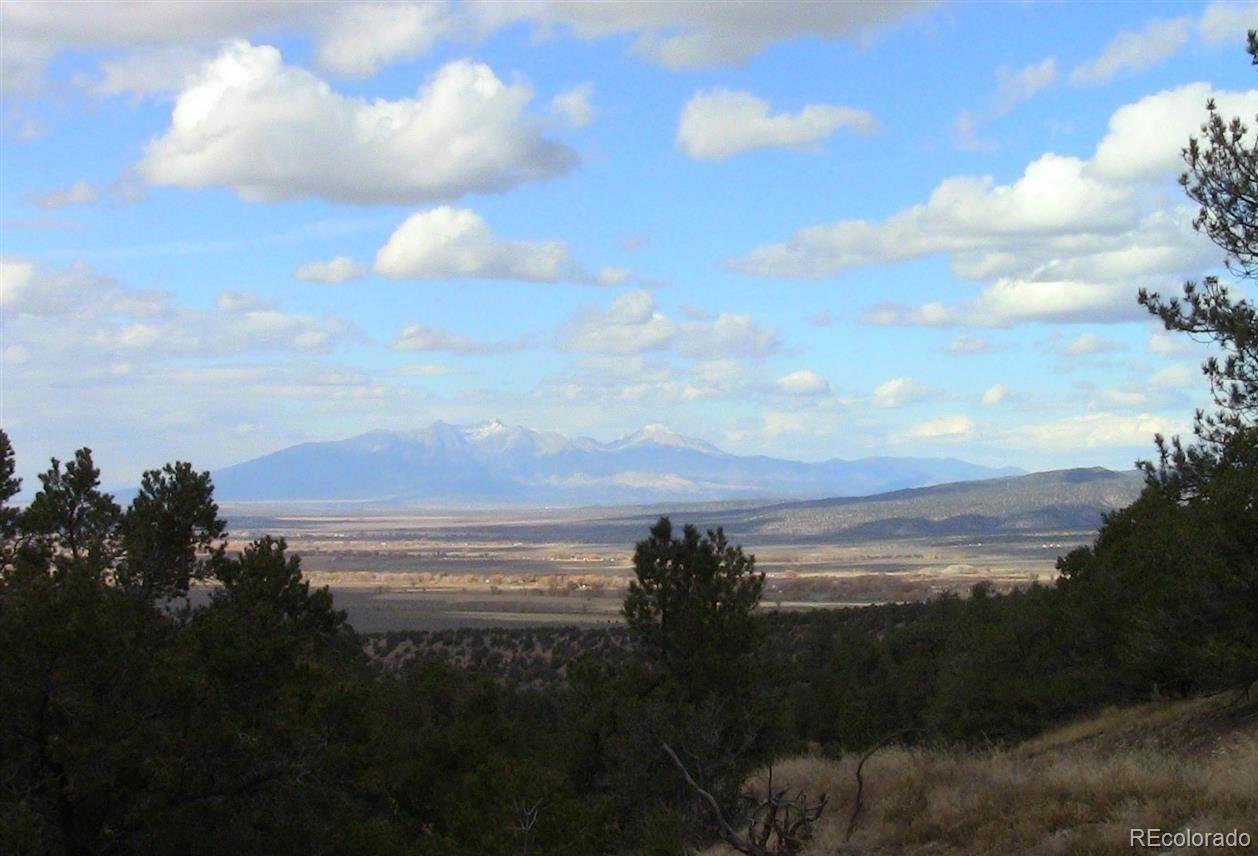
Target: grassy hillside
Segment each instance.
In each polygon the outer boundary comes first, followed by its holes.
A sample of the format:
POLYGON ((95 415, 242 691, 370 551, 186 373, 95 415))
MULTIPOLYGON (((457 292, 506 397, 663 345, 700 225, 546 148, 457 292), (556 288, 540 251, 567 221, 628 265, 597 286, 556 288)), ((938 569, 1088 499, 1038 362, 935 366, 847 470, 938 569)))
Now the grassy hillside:
POLYGON ((661 503, 631 508, 594 508, 573 510, 565 517, 498 524, 486 520, 464 530, 446 528, 445 537, 484 538, 487 533, 516 540, 606 544, 631 543, 662 514, 691 520, 702 528, 721 526, 732 538, 750 540, 758 546, 787 543, 847 543, 876 539, 959 536, 1013 536, 1031 532, 1094 532, 1101 522, 1102 514, 1125 506, 1138 496, 1144 484, 1139 473, 1087 468, 1044 472, 967 482, 956 482, 866 496, 761 504, 743 502, 717 503, 661 503))
MULTIPOLYGON (((801 789, 811 797, 829 794, 829 806, 804 854, 1106 854, 1132 853, 1129 838, 1131 828, 1249 832, 1250 848, 1161 849, 1157 852, 1258 853, 1258 704, 1235 705, 1230 695, 1115 709, 1046 733, 1008 750, 971 752, 886 748, 873 755, 864 767, 863 809, 851 840, 845 840, 854 800, 858 756, 846 755, 837 760, 805 757, 781 761, 773 770, 774 786, 801 789)), ((722 845, 705 851, 708 856, 724 856, 736 852, 722 845)), ((753 778, 750 791, 764 792, 764 772, 753 778)))
POLYGON ((841 498, 793 503, 746 514, 740 528, 760 540, 776 538, 820 538, 830 540, 972 534, 976 535, 1026 531, 1091 530, 1100 525, 1102 513, 1126 506, 1138 495, 1143 483, 1139 474, 1095 468, 1053 471, 966 483, 961 482, 851 499, 841 498))

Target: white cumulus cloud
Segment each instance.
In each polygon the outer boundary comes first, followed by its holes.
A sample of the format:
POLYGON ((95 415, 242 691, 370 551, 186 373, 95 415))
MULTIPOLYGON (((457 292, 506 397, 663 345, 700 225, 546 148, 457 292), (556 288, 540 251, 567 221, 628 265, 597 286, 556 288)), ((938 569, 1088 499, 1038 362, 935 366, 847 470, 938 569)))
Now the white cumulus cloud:
POLYGON ((1056 59, 1050 56, 1040 62, 1017 69, 1002 68, 997 70, 998 87, 992 102, 992 112, 996 115, 1003 115, 1009 112, 1018 104, 1030 99, 1039 92, 1053 85, 1058 80, 1058 70, 1056 59))
POLYGON ((402 365, 392 370, 390 374, 400 377, 440 377, 459 373, 459 369, 449 365, 428 363, 402 365))
POLYGON ((309 71, 284 64, 278 49, 238 41, 227 44, 178 95, 168 129, 147 146, 137 171, 148 183, 196 188, 226 185, 247 201, 271 201, 307 197, 359 204, 420 202, 456 198, 472 192, 499 192, 523 182, 550 178, 570 170, 579 158, 566 145, 543 137, 538 127, 523 114, 533 94, 525 83, 504 84, 487 65, 462 60, 446 64, 423 85, 415 98, 371 101, 341 95, 309 71))
POLYGON ((988 283, 974 299, 949 303, 934 301, 913 307, 886 299, 863 312, 865 323, 939 326, 968 325, 1002 327, 1025 322, 1068 323, 1086 321, 1112 322, 1138 317, 1134 290, 1193 273, 1217 261, 1217 252, 1191 228, 1194 209, 1165 193, 1181 168, 1180 148, 1203 118, 1205 101, 1213 96, 1227 116, 1258 114, 1258 90, 1243 92, 1214 91, 1207 84, 1191 84, 1140 99, 1116 110, 1091 159, 1047 153, 1030 162, 1017 180, 1001 185, 989 176, 956 176, 940 182, 925 202, 905 208, 883 220, 842 220, 801 229, 782 242, 764 245, 726 263, 731 269, 760 276, 827 278, 861 267, 943 255, 958 278, 988 283))
POLYGON ((692 322, 682 325, 676 347, 681 353, 696 357, 726 356, 756 358, 767 356, 779 350, 780 342, 776 331, 758 325, 747 314, 733 313, 721 313, 709 322, 692 322))
POLYGON ((424 54, 439 40, 449 33, 453 25, 447 4, 442 2, 360 2, 334 7, 320 25, 321 36, 316 55, 320 66, 339 74, 356 77, 371 77, 383 66, 401 59, 408 59, 424 54))
POLYGON ((46 210, 53 210, 76 205, 90 204, 96 202, 100 196, 99 189, 87 181, 79 180, 67 187, 54 190, 39 194, 33 194, 27 197, 29 202, 39 208, 46 210))
POLYGON ((0 277, 5 285, 0 293, 5 340, 39 356, 40 364, 72 370, 124 361, 152 362, 171 357, 214 357, 255 352, 327 353, 340 343, 362 338, 353 323, 333 316, 321 317, 283 311, 251 294, 227 290, 217 295, 214 312, 181 307, 166 292, 136 289, 83 263, 56 270, 18 257, 0 260, 0 277))
POLYGON ((797 433, 803 433, 808 430, 806 414, 798 412, 766 411, 761 415, 762 430, 767 437, 777 437, 784 434, 797 433))
POLYGON ((1059 75, 1056 57, 1049 56, 1039 62, 1015 69, 1003 66, 997 69, 997 88, 987 108, 981 111, 963 110, 954 122, 953 131, 956 142, 961 148, 972 151, 993 151, 996 147, 995 143, 982 137, 979 132, 981 123, 1008 114, 1014 107, 1055 84, 1059 75))
POLYGON ((753 0, 723 0, 719 2, 642 2, 638 0, 607 0, 603 2, 564 2, 560 0, 520 0, 508 3, 483 3, 470 8, 485 29, 494 29, 515 21, 530 21, 548 31, 561 24, 580 38, 593 39, 623 33, 635 35, 629 52, 672 69, 688 69, 743 62, 775 43, 811 34, 830 40, 858 38, 878 28, 894 24, 926 10, 932 4, 901 0, 887 0, 877 3, 801 3, 785 11, 780 4, 753 0))
POLYGON ((663 348, 672 343, 680 326, 661 312, 647 291, 633 291, 617 296, 606 311, 588 311, 575 318, 561 333, 561 344, 567 350, 598 354, 634 354, 663 348))
POLYGON ((617 295, 606 310, 588 309, 578 313, 559 333, 559 345, 565 350, 594 354, 637 354, 649 351, 669 350, 702 361, 722 360, 726 358, 759 359, 777 352, 781 347, 777 331, 757 325, 748 315, 737 313, 721 313, 710 319, 678 322, 661 311, 649 291, 638 290, 617 295))
POLYGON ((1143 311, 1135 303, 1135 291, 1130 285, 1072 281, 1033 281, 1001 278, 984 290, 963 313, 966 320, 979 326, 1004 327, 1023 322, 1048 322, 1067 323, 1088 321, 1115 322, 1142 316, 1143 311))
POLYGON ((31 89, 40 85, 44 64, 66 49, 125 49, 158 50, 240 35, 257 29, 296 24, 329 8, 316 0, 293 0, 286 2, 223 3, 216 0, 157 0, 141 3, 86 3, 75 5, 73 14, 67 14, 67 6, 55 0, 33 0, 29 2, 0 4, 0 30, 5 33, 1 78, 6 89, 31 89))
POLYGON ((495 235, 486 221, 473 211, 444 206, 410 215, 393 233, 376 255, 374 272, 396 279, 445 279, 460 277, 519 280, 550 283, 564 281, 614 285, 627 281, 632 274, 621 268, 607 268, 596 275, 584 269, 573 257, 566 243, 560 240, 538 241, 503 240, 495 235))
POLYGON ((770 113, 770 103, 747 92, 716 89, 696 93, 683 108, 676 137, 677 147, 694 159, 719 160, 744 151, 761 148, 808 148, 828 137, 841 127, 865 134, 877 131, 877 123, 868 111, 839 105, 811 104, 794 113, 770 113))
POLYGON ((501 353, 521 350, 524 346, 523 341, 494 343, 475 340, 437 327, 420 324, 412 324, 404 328, 394 339, 390 346, 395 350, 413 352, 446 352, 480 354, 501 353))
POLYGON ((799 370, 778 378, 775 384, 777 390, 783 394, 802 397, 824 395, 830 392, 831 387, 828 380, 823 376, 810 370, 799 370))
POLYGON ((1127 189, 1112 187, 1091 177, 1080 159, 1048 153, 1033 161, 1014 184, 999 185, 990 177, 963 176, 946 179, 937 186, 926 203, 910 207, 880 223, 852 219, 800 230, 785 243, 763 246, 732 265, 737 269, 756 274, 780 276, 824 277, 869 264, 901 261, 942 253, 962 253, 971 264, 994 249, 1042 243, 1061 233, 1084 232, 1111 233, 1119 228, 1130 204, 1127 189))
POLYGON ((1180 356, 1190 354, 1197 350, 1196 343, 1184 334, 1177 334, 1161 329, 1152 332, 1147 343, 1148 350, 1152 353, 1164 356, 1180 356))
POLYGON ((894 408, 899 407, 922 400, 929 396, 930 390, 927 386, 910 377, 898 377, 887 381, 876 387, 873 394, 874 405, 885 408, 894 408))
POLYGON ((594 84, 587 82, 557 94, 552 100, 552 107, 573 127, 579 128, 587 126, 593 121, 594 113, 591 101, 594 91, 594 84))
POLYGON ((1162 389, 1175 389, 1196 388, 1205 383, 1200 369, 1181 364, 1175 364, 1159 370, 1149 377, 1148 384, 1151 388, 1162 389))
POLYGON ((1152 442, 1154 435, 1160 433, 1166 436, 1184 432, 1187 423, 1172 421, 1160 416, 1145 413, 1131 416, 1107 412, 1094 413, 1020 426, 1005 439, 1005 443, 1013 447, 1045 451, 1072 451, 1107 447, 1148 446, 1152 442))
POLYGON ((829 40, 866 38, 872 32, 919 14, 931 4, 904 0, 876 3, 808 3, 783 16, 775 4, 754 0, 681 3, 645 3, 638 0, 608 0, 596 3, 531 0, 456 3, 440 0, 253 0, 244 3, 215 0, 162 0, 77 4, 72 15, 58 0, 27 0, 0 4, 0 30, 5 33, 4 51, 0 51, 0 80, 6 89, 31 91, 41 84, 45 64, 66 50, 142 51, 205 46, 223 38, 247 38, 280 30, 313 37, 315 61, 337 75, 369 76, 388 63, 420 56, 440 40, 473 42, 518 22, 533 24, 541 35, 561 32, 587 40, 623 34, 631 37, 630 53, 671 68, 692 68, 745 61, 775 43, 813 34, 829 40))
POLYGON ((983 290, 972 302, 947 304, 938 301, 916 306, 887 302, 876 304, 861 315, 863 323, 881 326, 906 326, 951 327, 962 325, 995 328, 1004 328, 1023 323, 1057 323, 1118 322, 1143 317, 1143 311, 1135 303, 1135 288, 1125 283, 1097 283, 1070 281, 1032 281, 1002 278, 983 290))
POLYGON ((147 97, 180 91, 192 81, 196 75, 213 56, 213 52, 205 48, 180 45, 143 49, 101 61, 100 77, 87 84, 88 92, 101 97, 127 96, 136 100, 147 97))
POLYGON ((1106 134, 1098 145, 1091 162, 1091 171, 1102 180, 1130 182, 1154 180, 1163 177, 1177 177, 1183 168, 1181 150, 1190 135, 1199 135, 1199 127, 1204 119, 1206 102, 1213 98, 1224 116, 1253 116, 1258 110, 1258 90, 1240 91, 1216 90, 1206 83, 1193 83, 1146 96, 1133 103, 1118 108, 1111 117, 1106 134))
POLYGON ((971 418, 961 415, 949 415, 911 425, 907 432, 908 437, 915 439, 924 439, 946 441, 955 441, 964 439, 972 435, 974 431, 974 424, 971 418))
POLYGON ((366 275, 368 271, 366 267, 346 256, 339 256, 325 262, 316 262, 302 265, 295 269, 292 276, 299 280, 332 284, 337 284, 366 275))
POLYGON ((996 383, 987 388, 982 395, 981 399, 981 403, 986 406, 991 406, 999 404, 1006 400, 1009 394, 1008 388, 1003 383, 996 383))
POLYGON ((1150 21, 1140 30, 1123 30, 1106 45, 1097 57, 1075 67, 1070 74, 1070 83, 1077 85, 1103 84, 1123 72, 1137 72, 1156 66, 1178 52, 1189 39, 1192 26, 1191 19, 1184 17, 1173 19, 1158 19, 1150 21))
POLYGON ((993 352, 996 348, 985 338, 965 335, 959 335, 948 344, 948 352, 955 355, 973 355, 993 352))
POLYGON ((1077 336, 1061 347, 1060 352, 1068 356, 1084 356, 1123 350, 1123 346, 1119 343, 1092 332, 1086 332, 1077 336))
POLYGON ((1258 28, 1258 4, 1243 1, 1241 2, 1211 2, 1203 13, 1198 23, 1198 31, 1203 40, 1211 44, 1234 42, 1239 46, 1244 44, 1246 31, 1258 28))

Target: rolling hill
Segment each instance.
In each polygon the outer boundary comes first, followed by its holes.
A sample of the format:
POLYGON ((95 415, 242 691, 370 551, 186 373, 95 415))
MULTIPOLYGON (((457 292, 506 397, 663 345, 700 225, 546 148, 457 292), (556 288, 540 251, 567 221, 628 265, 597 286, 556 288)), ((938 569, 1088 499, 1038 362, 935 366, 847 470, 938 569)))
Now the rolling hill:
POLYGON ((660 515, 668 514, 677 523, 692 522, 701 528, 723 527, 733 540, 756 545, 794 543, 849 543, 874 540, 968 537, 986 539, 1055 532, 1085 535, 1098 529, 1102 514, 1129 505, 1139 494, 1144 480, 1138 471, 1117 472, 1101 468, 1082 468, 937 485, 866 496, 763 504, 745 502, 696 504, 657 502, 630 509, 584 509, 567 519, 497 524, 479 521, 467 534, 491 532, 509 540, 591 543, 634 543, 660 515))
POLYGON ((837 498, 785 504, 745 513, 738 522, 738 529, 761 536, 859 540, 873 538, 922 537, 941 535, 987 535, 1001 533, 1091 530, 1100 525, 1102 513, 1126 506, 1138 496, 1144 479, 1137 471, 1117 472, 1099 467, 1041 472, 1021 476, 939 485, 861 498, 837 498))

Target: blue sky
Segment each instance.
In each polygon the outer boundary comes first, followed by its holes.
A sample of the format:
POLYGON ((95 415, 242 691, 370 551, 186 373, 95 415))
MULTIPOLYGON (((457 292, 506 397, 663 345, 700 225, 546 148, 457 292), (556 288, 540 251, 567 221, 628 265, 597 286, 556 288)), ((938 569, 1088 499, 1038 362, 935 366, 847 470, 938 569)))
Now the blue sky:
POLYGON ((1221 254, 1191 230, 1192 209, 1176 184, 1179 149, 1203 118, 1206 97, 1252 120, 1258 99, 1242 41, 1258 20, 1254 4, 912 4, 211 3, 4 3, 3 15, 1 414, 27 478, 80 445, 92 445, 109 483, 128 483, 143 469, 177 457, 215 468, 303 440, 337 438, 368 430, 494 419, 606 440, 654 422, 734 451, 815 460, 876 454, 946 456, 1033 469, 1093 465, 1123 468, 1150 452, 1154 432, 1186 432, 1193 409, 1208 403, 1197 345, 1162 334, 1134 302, 1139 286, 1167 292, 1218 267, 1221 254))

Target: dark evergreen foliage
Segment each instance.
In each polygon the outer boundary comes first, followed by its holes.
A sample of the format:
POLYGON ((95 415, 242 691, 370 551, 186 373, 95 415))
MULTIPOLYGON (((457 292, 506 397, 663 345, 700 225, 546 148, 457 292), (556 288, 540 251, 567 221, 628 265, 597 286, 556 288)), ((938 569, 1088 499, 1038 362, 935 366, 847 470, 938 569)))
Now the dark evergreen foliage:
POLYGON ((90 449, 84 448, 75 452, 75 459, 62 468, 61 462, 53 457, 49 470, 39 476, 42 487, 23 514, 22 525, 31 543, 38 546, 49 555, 53 566, 60 572, 79 571, 99 576, 110 570, 118 553, 118 525, 122 512, 111 496, 99 491, 99 469, 94 466, 90 449))
POLYGON ((209 472, 196 473, 187 462, 178 462, 143 474, 139 491, 122 518, 120 526, 120 540, 124 558, 116 572, 119 585, 136 591, 144 599, 183 597, 191 581, 207 578, 212 563, 222 557, 226 523, 217 517, 218 509, 212 498, 212 487, 209 472))
POLYGON ((653 665, 678 684, 688 699, 696 701, 734 685, 756 640, 751 615, 760 600, 765 576, 754 571, 755 557, 744 555, 740 547, 730 545, 720 528, 701 537, 696 527, 686 524, 680 538, 674 538, 671 521, 664 516, 650 529, 650 537, 637 543, 633 559, 635 579, 631 581, 623 610, 629 630, 653 665))

